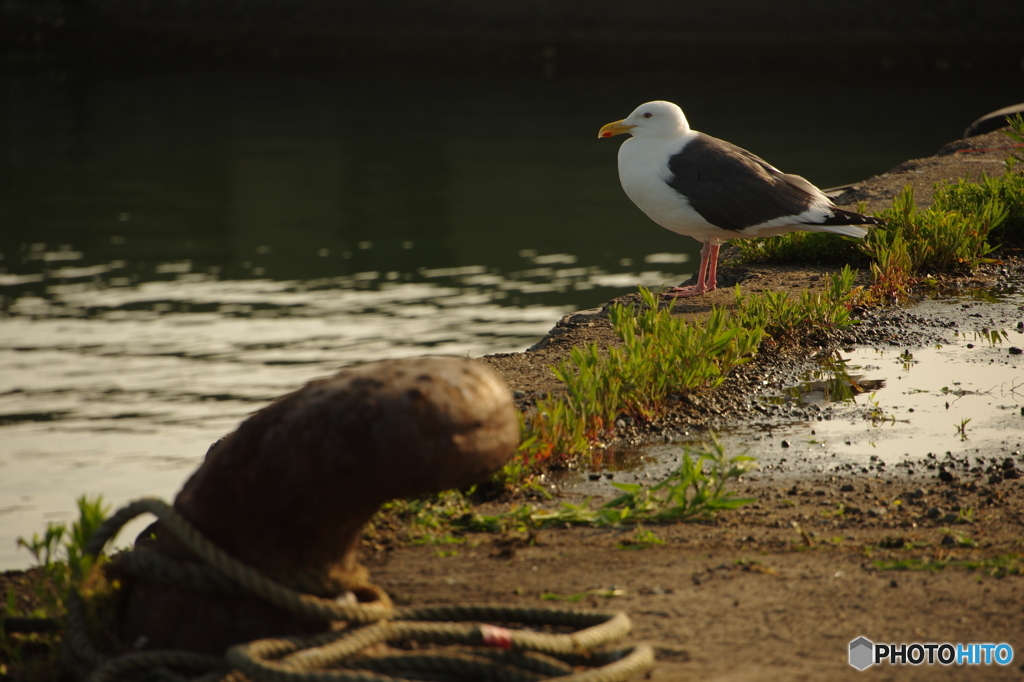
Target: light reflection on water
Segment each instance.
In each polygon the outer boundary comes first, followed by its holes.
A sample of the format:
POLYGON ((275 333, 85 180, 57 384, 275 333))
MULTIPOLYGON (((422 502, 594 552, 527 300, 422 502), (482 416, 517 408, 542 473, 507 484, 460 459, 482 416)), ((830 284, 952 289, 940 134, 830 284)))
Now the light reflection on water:
MULTIPOLYGON (((882 477, 908 474, 925 488, 934 484, 938 466, 947 461, 947 452, 958 459, 957 475, 964 475, 963 460, 982 469, 1011 457, 1018 469, 1024 469, 1024 355, 1010 353, 1010 348, 1024 348, 1024 327, 999 328, 1000 323, 1015 325, 1024 309, 1024 294, 1014 293, 988 297, 972 306, 977 322, 961 322, 959 331, 949 331, 950 343, 909 349, 899 347, 883 350, 859 348, 823 362, 798 384, 757 397, 756 403, 779 408, 753 423, 719 423, 716 435, 729 455, 746 454, 757 458, 760 478, 813 474, 882 477), (813 406, 810 419, 794 407, 813 406)), ((677 468, 682 447, 703 448, 708 438, 706 432, 692 430, 672 443, 616 452, 559 479, 579 495, 616 495, 611 482, 655 481, 677 468)), ((915 310, 923 316, 944 315, 942 310, 979 297, 972 293, 963 298, 921 302, 915 310)))
MULTIPOLYGON (((1024 337, 1018 329, 954 334, 952 343, 915 349, 874 350, 866 347, 842 354, 849 372, 861 376, 860 382, 870 387, 862 392, 836 391, 830 396, 836 403, 835 418, 801 421, 772 429, 772 437, 756 436, 764 464, 796 472, 879 472, 878 461, 889 475, 899 471, 894 465, 910 462, 917 475, 935 475, 935 470, 926 468, 930 461, 947 455, 1019 458, 1024 446, 1024 359, 1008 352, 1009 347, 1024 345, 1024 337), (790 448, 779 448, 782 438, 792 443, 790 448), (956 427, 967 424, 962 435, 956 427)), ((819 382, 809 382, 797 388, 805 403, 827 404, 816 389, 819 382)), ((732 433, 723 438, 738 448, 751 433, 732 433)), ((1010 310, 1018 307, 1008 300, 1010 310)))
MULTIPOLYGON (((681 275, 657 271, 612 276, 595 267, 580 267, 560 274, 553 259, 537 255, 538 266, 506 278, 480 265, 422 273, 422 282, 382 281, 374 288, 360 288, 368 274, 301 282, 262 280, 224 281, 179 271, 175 279, 128 286, 105 286, 87 279, 79 285, 47 285, 46 296, 22 296, 14 301, 0 327, 0 540, 0 567, 26 565, 28 553, 15 550, 15 538, 44 529, 46 521, 69 518, 77 494, 101 494, 118 504, 143 494, 170 498, 200 461, 210 443, 232 430, 248 413, 310 380, 356 362, 429 354, 480 355, 521 350, 538 340, 569 307, 544 305, 502 306, 498 301, 509 292, 578 285, 605 290, 604 297, 613 297, 619 279, 655 286, 681 275)), ((95 276, 100 267, 85 275, 62 270, 60 280, 95 276)), ((128 537, 146 524, 140 519, 121 536, 128 537)))

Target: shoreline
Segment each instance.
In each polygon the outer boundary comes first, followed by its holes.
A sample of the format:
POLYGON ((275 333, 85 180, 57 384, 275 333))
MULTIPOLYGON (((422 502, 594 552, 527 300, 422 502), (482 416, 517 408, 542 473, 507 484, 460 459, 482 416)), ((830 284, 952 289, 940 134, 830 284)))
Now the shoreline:
MULTIPOLYGON (((876 642, 1008 642, 1020 658, 1024 648, 1024 559, 1019 545, 1024 514, 1024 460, 1019 442, 1011 458, 984 453, 984 465, 969 457, 938 455, 911 477, 898 464, 836 472, 775 468, 748 476, 730 487, 755 499, 754 503, 706 520, 644 527, 662 544, 624 550, 638 529, 573 527, 536 533, 464 534, 443 545, 413 544, 385 535, 363 540, 361 562, 398 605, 497 603, 532 607, 557 606, 625 610, 634 623, 630 640, 652 643, 657 657, 653 678, 749 681, 808 679, 861 679, 847 661, 848 643, 862 636, 876 642)), ((804 360, 832 349, 825 344, 792 356, 781 355, 765 365, 748 364, 724 387, 681 405, 672 422, 644 433, 627 427, 610 447, 633 447, 659 439, 678 445, 677 435, 746 413, 754 423, 769 424, 804 417, 781 405, 775 416, 759 413, 749 397, 757 384, 777 386, 796 375, 804 360)), ((500 372, 523 408, 538 393, 558 387, 548 369, 578 343, 614 343, 609 323, 599 310, 567 314, 536 350, 480 358, 500 372)), ((1005 138, 997 133, 951 144, 962 152, 909 161, 843 192, 844 205, 866 200, 874 211, 910 181, 918 188, 920 206, 926 202, 932 182, 976 175, 1005 158, 1005 151, 983 151, 1005 138)), ((980 324, 971 307, 957 306, 932 320, 904 308, 863 311, 860 324, 835 342, 837 347, 870 346, 899 349, 937 342, 980 324)), ((830 267, 745 266, 722 269, 746 291, 769 289, 789 291, 820 287, 830 267)), ((1023 287, 1024 263, 1017 259, 982 267, 974 276, 946 282, 951 288, 988 290, 995 285, 1023 287)), ((30 613, 34 593, 24 571, 0 571, 0 593, 12 587, 19 607, 30 613)), ((713 304, 728 305, 733 295, 728 286, 704 297, 680 302, 679 314, 701 317, 713 304)), ((929 665, 899 667, 899 680, 932 680, 935 670, 929 665)), ((1003 666, 974 666, 971 680, 1006 679, 1003 666)), ((600 488, 563 491, 547 504, 577 503, 600 488)), ((481 512, 505 511, 519 501, 481 504, 481 512)), ((777 438, 766 443, 782 453, 777 438)), ((1024 305, 1016 315, 1024 323, 1024 305)))
MULTIPOLYGON (((765 380, 762 374, 792 377, 810 358, 838 347, 867 346, 881 347, 912 346, 940 342, 954 322, 919 320, 903 306, 861 311, 859 324, 843 333, 842 337, 793 351, 789 356, 760 357, 736 370, 721 387, 673 409, 665 425, 656 424, 642 432, 632 427, 623 428, 611 445, 631 445, 663 439, 663 430, 675 428, 707 428, 724 415, 751 414, 750 393, 765 380)), ((998 131, 943 145, 934 156, 906 161, 886 172, 849 186, 833 199, 839 207, 852 209, 863 208, 870 212, 886 208, 907 183, 913 186, 919 209, 931 204, 933 184, 1002 173, 1009 139, 998 131)), ((628 294, 608 301, 604 306, 563 316, 542 339, 525 351, 484 356, 478 359, 494 368, 514 393, 519 410, 528 410, 538 398, 563 389, 549 369, 568 357, 573 347, 596 343, 600 348, 619 343, 607 318, 607 309, 613 304, 630 304, 639 301, 639 294, 628 294)), ((719 269, 720 289, 700 297, 677 300, 673 313, 688 319, 702 319, 713 306, 733 307, 733 286, 739 282, 745 294, 767 290, 794 293, 822 288, 830 274, 840 269, 833 266, 733 265, 723 249, 723 266, 719 269)), ((968 277, 940 277, 939 286, 951 291, 988 288, 996 285, 1010 287, 1017 276, 1011 276, 1005 266, 984 264, 968 277)), ((854 284, 869 285, 869 274, 860 270, 854 284)))

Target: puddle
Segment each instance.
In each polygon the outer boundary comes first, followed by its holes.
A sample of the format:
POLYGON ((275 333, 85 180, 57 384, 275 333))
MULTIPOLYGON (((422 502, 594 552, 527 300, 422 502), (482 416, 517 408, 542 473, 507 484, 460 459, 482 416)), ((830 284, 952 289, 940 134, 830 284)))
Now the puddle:
MULTIPOLYGON (((762 417, 716 430, 729 455, 745 453, 757 458, 759 469, 750 477, 769 480, 808 473, 856 474, 877 477, 934 477, 943 465, 963 471, 1003 461, 1007 456, 1024 463, 1024 356, 1010 350, 1024 348, 1024 329, 1016 326, 1022 316, 1021 295, 981 299, 973 295, 966 306, 959 299, 921 303, 911 311, 930 319, 952 315, 960 322, 946 333, 947 342, 923 347, 863 348, 839 352, 805 373, 798 382, 754 399, 754 405, 762 417)), ((590 470, 576 474, 564 482, 566 491, 589 495, 614 494, 609 482, 657 481, 675 469, 683 446, 700 447, 702 433, 670 444, 659 444, 597 462, 590 470)))

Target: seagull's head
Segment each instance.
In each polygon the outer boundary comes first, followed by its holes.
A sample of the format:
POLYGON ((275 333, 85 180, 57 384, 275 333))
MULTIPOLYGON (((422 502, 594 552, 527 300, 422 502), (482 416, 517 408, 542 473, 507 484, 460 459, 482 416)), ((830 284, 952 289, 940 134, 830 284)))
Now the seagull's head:
POLYGON ((598 138, 608 138, 616 135, 628 133, 637 138, 679 138, 690 131, 688 123, 680 107, 670 102, 662 101, 654 101, 643 104, 636 109, 626 118, 603 126, 598 133, 598 138))

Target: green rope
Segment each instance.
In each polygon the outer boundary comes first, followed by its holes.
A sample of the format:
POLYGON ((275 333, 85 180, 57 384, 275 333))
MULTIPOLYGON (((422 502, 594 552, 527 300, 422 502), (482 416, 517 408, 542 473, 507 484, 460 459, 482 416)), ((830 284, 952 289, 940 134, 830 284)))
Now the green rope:
MULTIPOLYGON (((405 682, 411 674, 422 680, 492 680, 496 682, 531 682, 548 679, 576 682, 621 682, 650 669, 654 663, 653 649, 646 645, 610 650, 596 650, 626 635, 632 626, 626 613, 499 606, 431 606, 394 609, 386 592, 359 577, 350 587, 375 598, 369 603, 344 603, 299 592, 265 576, 216 547, 172 507, 159 499, 141 498, 120 509, 95 532, 84 551, 97 557, 125 523, 143 513, 153 513, 183 544, 209 566, 173 562, 150 550, 134 550, 118 557, 122 569, 201 591, 249 592, 294 613, 350 623, 346 629, 305 636, 265 639, 230 647, 223 658, 183 651, 143 651, 110 658, 97 650, 87 636, 83 600, 74 592, 69 602, 64 658, 77 676, 90 682, 109 682, 148 673, 162 680, 186 680, 171 670, 201 675, 195 682, 240 682, 245 677, 266 682, 405 682), (401 647, 410 643, 447 647, 416 652, 401 647), (574 630, 567 633, 538 632, 546 626, 574 630)), ((306 574, 299 579, 304 584, 315 584, 315 578, 306 574)))

